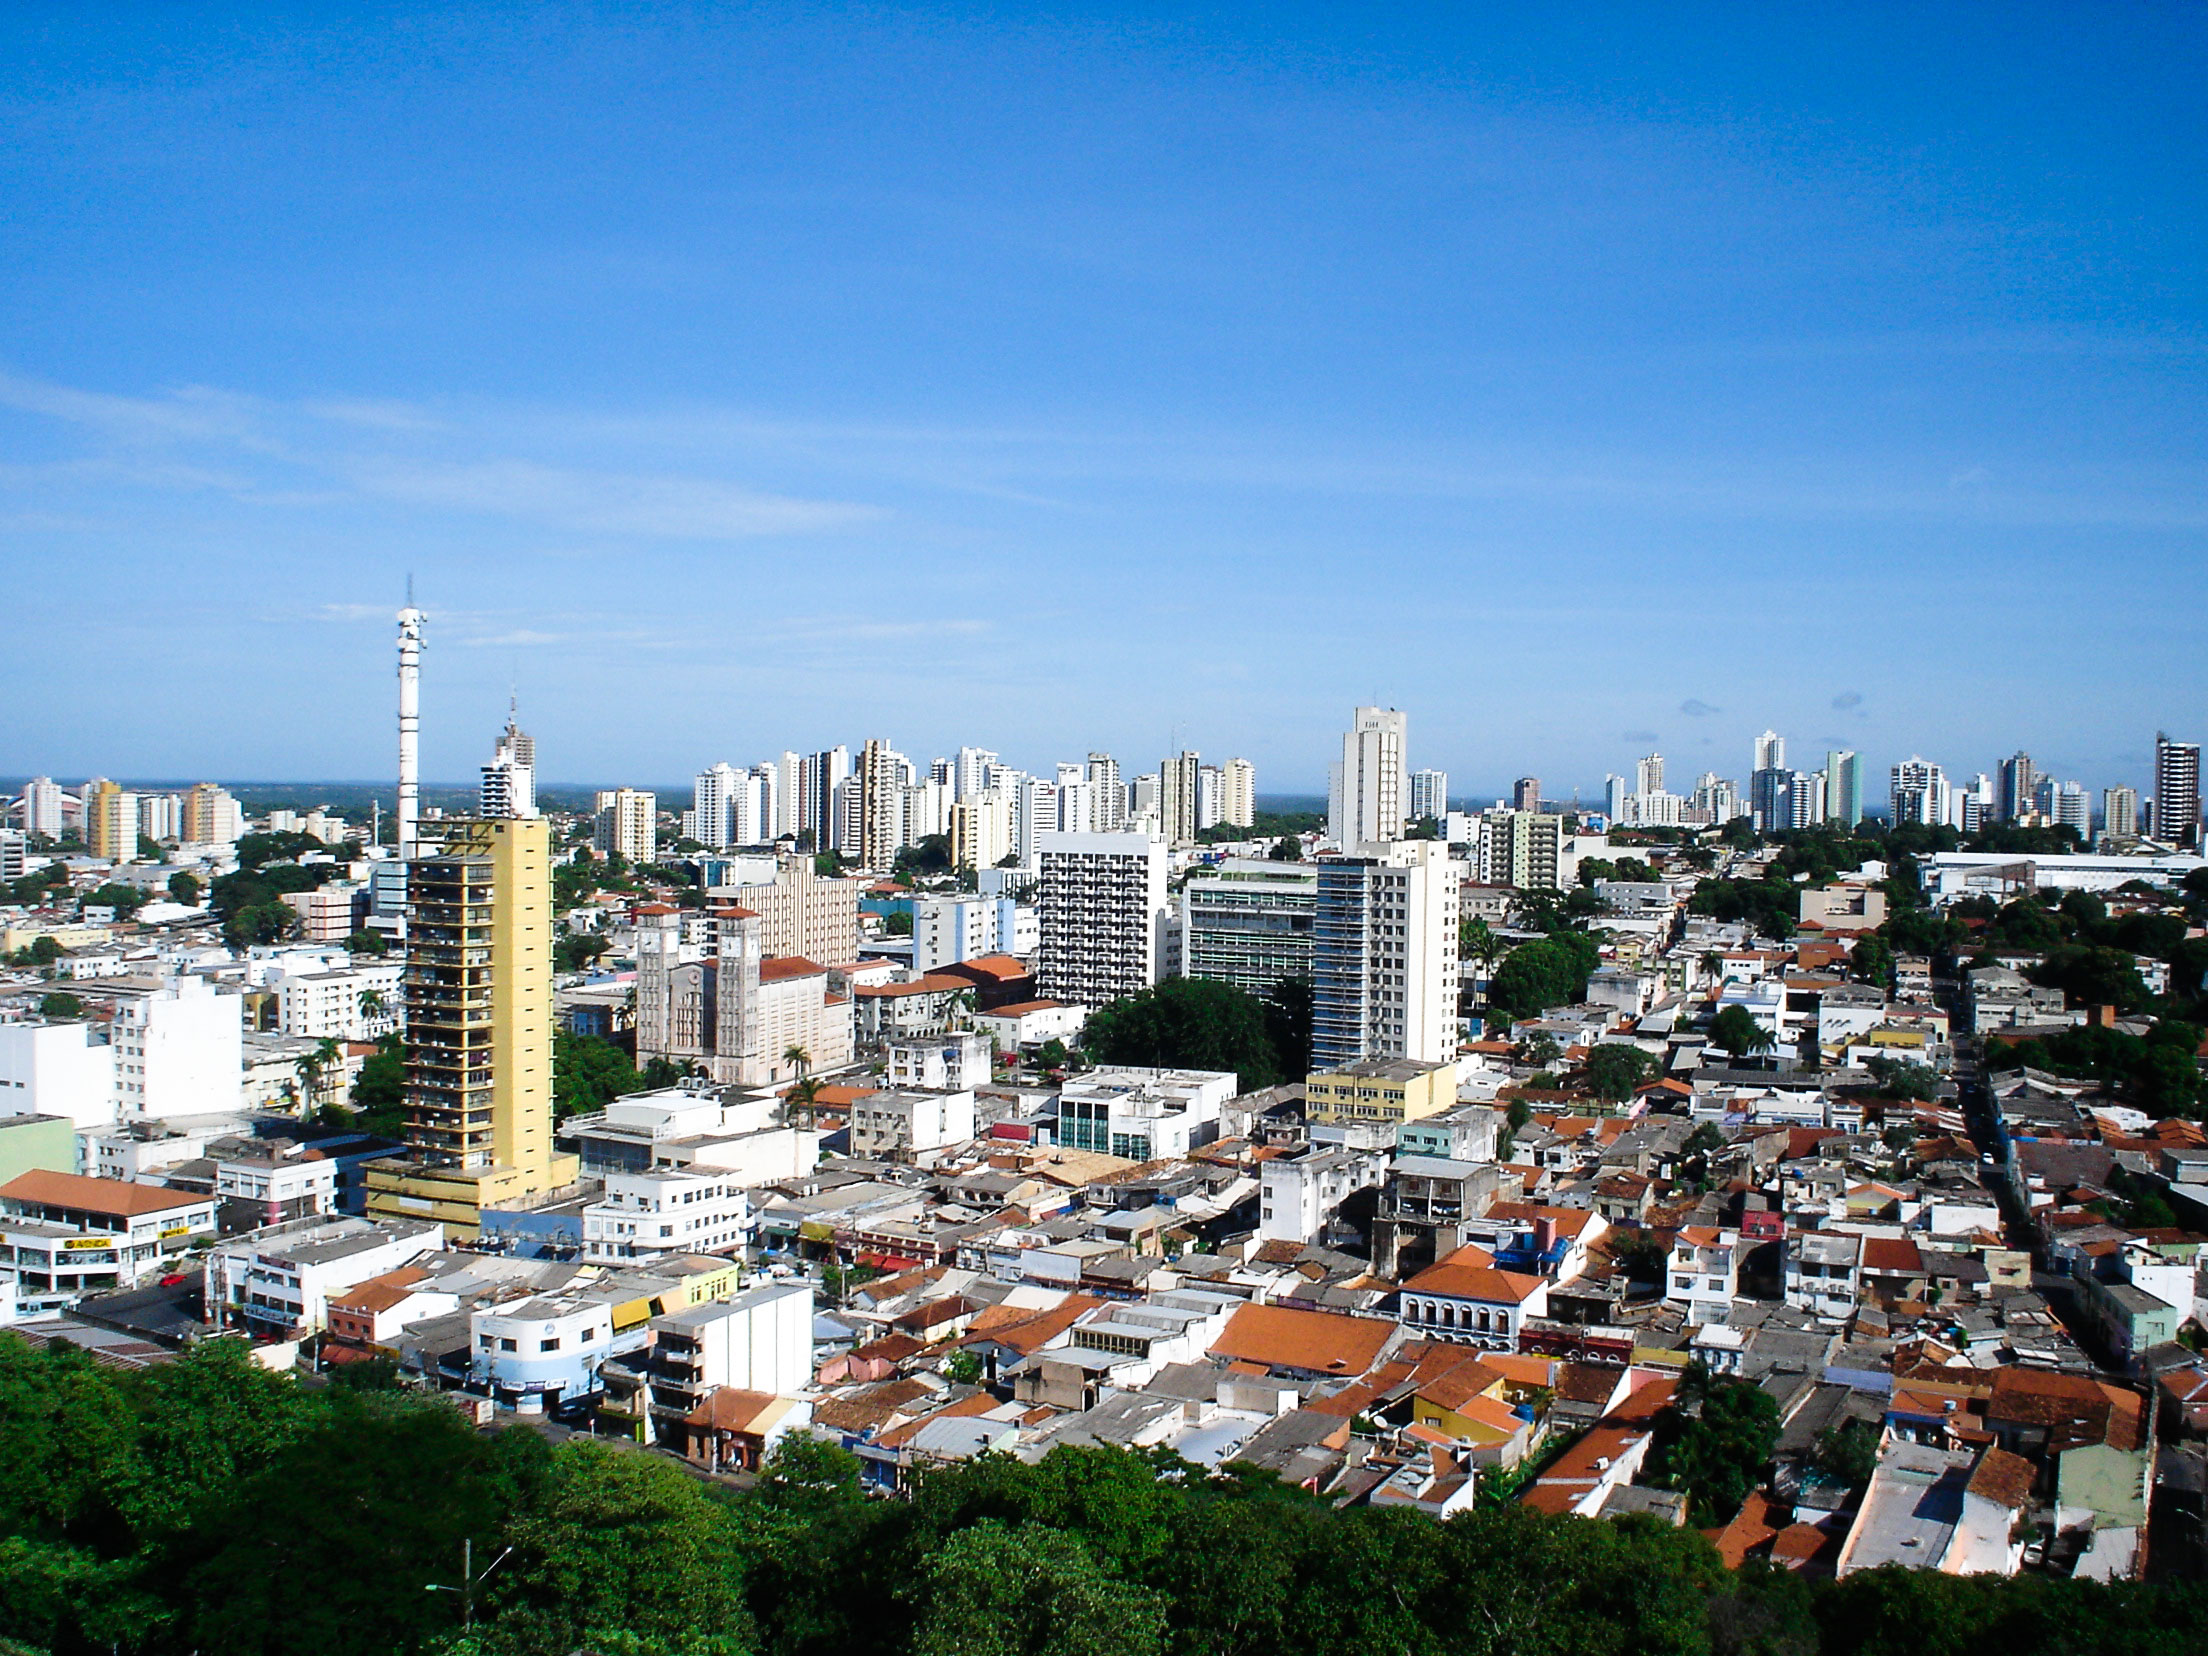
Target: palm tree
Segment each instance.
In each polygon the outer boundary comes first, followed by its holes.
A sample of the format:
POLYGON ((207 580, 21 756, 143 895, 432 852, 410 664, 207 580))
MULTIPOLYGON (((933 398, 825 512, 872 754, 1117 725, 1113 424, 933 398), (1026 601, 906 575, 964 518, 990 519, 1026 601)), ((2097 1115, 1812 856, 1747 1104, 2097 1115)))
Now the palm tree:
POLYGON ((1699 958, 1699 963, 1706 976, 1713 981, 1721 978, 1724 968, 1724 957, 1718 950, 1706 950, 1699 958))
POLYGON ((792 1066, 801 1081, 808 1075, 812 1059, 808 1049, 801 1044, 794 1043, 786 1047, 782 1055, 782 1061, 792 1066))
POLYGON ((383 1012, 386 1004, 383 996, 379 990, 371 987, 362 990, 359 997, 359 1010, 360 1018, 364 1026, 372 1025, 377 1016, 383 1012))
POLYGON ((324 1037, 313 1049, 296 1059, 297 1087, 293 1097, 310 1106, 316 1094, 320 1091, 324 1077, 331 1067, 342 1060, 342 1050, 336 1039, 324 1037))
POLYGON ((788 1101, 788 1113, 793 1116, 802 1111, 804 1128, 811 1131, 817 1119, 818 1098, 823 1085, 817 1080, 808 1077, 799 1079, 786 1096, 788 1101))

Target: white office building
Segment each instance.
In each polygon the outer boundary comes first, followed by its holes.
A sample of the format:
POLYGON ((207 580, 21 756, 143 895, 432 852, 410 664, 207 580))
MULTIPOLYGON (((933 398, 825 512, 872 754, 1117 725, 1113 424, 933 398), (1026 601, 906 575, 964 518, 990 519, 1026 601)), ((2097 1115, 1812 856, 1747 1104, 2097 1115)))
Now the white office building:
POLYGON ((752 1211, 743 1185, 726 1172, 706 1168, 657 1165, 642 1171, 607 1174, 603 1198, 583 1207, 584 1258, 589 1263, 631 1265, 684 1255, 721 1253, 743 1246, 749 1238, 752 1211))
POLYGON ((98 1026, 86 1021, 26 1022, 0 1023, 0 1114, 66 1117, 81 1132, 113 1125, 118 1107, 113 1049, 98 1026))
POLYGON ((1410 780, 1410 813, 1411 819, 1441 821, 1447 813, 1447 775, 1439 770, 1427 769, 1412 773, 1410 780))
POLYGON ((27 834, 58 840, 63 830, 63 790, 52 778, 41 776, 32 779, 23 790, 20 805, 23 828, 27 834))
POLYGON ((117 1109, 124 1121, 231 1113, 243 1108, 243 1033, 241 997, 218 991, 207 979, 187 976, 162 981, 114 980, 102 987, 113 998, 114 1014, 110 1027, 117 1109))

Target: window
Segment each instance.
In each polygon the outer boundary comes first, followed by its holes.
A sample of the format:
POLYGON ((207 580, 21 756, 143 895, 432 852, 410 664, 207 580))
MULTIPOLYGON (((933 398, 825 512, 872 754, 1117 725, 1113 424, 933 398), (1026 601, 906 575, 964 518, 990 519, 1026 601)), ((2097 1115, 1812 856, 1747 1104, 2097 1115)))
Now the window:
POLYGON ((558 1351, 561 1347, 561 1340, 557 1336, 541 1340, 539 1348, 540 1352, 551 1352, 558 1351))
POLYGON ((518 1353, 518 1341, 511 1338, 500 1338, 499 1343, 499 1348, 502 1352, 513 1353, 518 1353))

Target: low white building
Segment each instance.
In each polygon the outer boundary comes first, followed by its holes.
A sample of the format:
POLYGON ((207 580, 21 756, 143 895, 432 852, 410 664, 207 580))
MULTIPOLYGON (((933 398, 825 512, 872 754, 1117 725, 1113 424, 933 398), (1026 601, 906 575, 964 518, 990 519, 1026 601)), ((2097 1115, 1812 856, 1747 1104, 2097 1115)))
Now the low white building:
POLYGON ((1139 1161, 1183 1156, 1219 1138, 1221 1107, 1237 1095, 1235 1073, 1125 1066, 1100 1069, 1067 1079, 1059 1098, 1058 1139, 1064 1147, 1100 1152, 1139 1161))
POLYGON ((212 1196, 34 1169, 0 1186, 0 1240, 13 1262, 20 1302, 26 1313, 63 1308, 87 1293, 130 1287, 169 1268, 192 1243, 216 1232, 216 1203, 212 1196))
POLYGON ((599 1178, 644 1171, 657 1165, 717 1171, 733 1184, 754 1186, 810 1173, 818 1163, 818 1133, 782 1123, 783 1103, 770 1089, 748 1093, 694 1081, 674 1088, 627 1095, 596 1114, 571 1118, 559 1128, 560 1146, 578 1153, 585 1176, 599 1178))
POLYGON ((284 1035, 315 1040, 372 1041, 399 1028, 403 965, 393 961, 325 973, 285 974, 277 983, 279 1029, 284 1035))
POLYGON ((1076 1042, 1089 1016, 1089 1009, 1044 999, 1011 1004, 973 1014, 970 1020, 976 1030, 988 1037, 998 1051, 1010 1052, 1035 1049, 1054 1039, 1070 1046, 1076 1042))
POLYGON ((669 1384, 694 1400, 720 1386, 770 1395, 790 1395, 805 1389, 812 1377, 813 1290, 806 1283, 774 1283, 753 1287, 727 1301, 712 1302, 652 1319, 655 1375, 665 1375, 669 1384))
POLYGON ((854 1156, 899 1158, 938 1150, 967 1142, 975 1136, 975 1094, 969 1089, 952 1092, 889 1091, 873 1093, 856 1101, 849 1113, 850 1153, 854 1156))
POLYGON ((719 1253, 742 1246, 750 1236, 751 1209, 743 1186, 724 1173, 661 1165, 642 1172, 608 1174, 603 1198, 583 1207, 584 1259, 596 1264, 630 1264, 689 1254, 719 1253))
POLYGON ((1298 1155, 1274 1157, 1261 1164, 1261 1210, 1258 1234, 1262 1240, 1307 1243, 1319 1240, 1332 1217, 1352 1193, 1385 1182, 1387 1158, 1367 1151, 1344 1147, 1315 1146, 1298 1155))
POLYGON ((917 1089, 952 1091, 986 1085, 992 1078, 992 1047, 986 1035, 962 1031, 920 1040, 892 1041, 886 1048, 886 1079, 891 1089, 917 1089))
POLYGON ((497 1403, 525 1414, 539 1414, 588 1397, 600 1389, 600 1372, 614 1345, 613 1307, 605 1301, 568 1295, 545 1295, 474 1311, 470 1317, 471 1360, 470 1386, 491 1395, 497 1403))
POLYGON ((379 1221, 348 1217, 301 1219, 261 1230, 216 1247, 207 1258, 205 1288, 207 1315, 219 1326, 290 1338, 326 1327, 329 1297, 443 1249, 443 1227, 433 1222, 379 1221))
POLYGON ((1741 1245, 1736 1230, 1688 1226, 1677 1232, 1668 1266, 1665 1299, 1684 1308, 1687 1325, 1725 1324, 1737 1293, 1741 1245))
POLYGON ((337 1206, 339 1163, 322 1158, 304 1156, 287 1158, 257 1157, 217 1161, 215 1189, 227 1230, 259 1228, 332 1212, 337 1206))

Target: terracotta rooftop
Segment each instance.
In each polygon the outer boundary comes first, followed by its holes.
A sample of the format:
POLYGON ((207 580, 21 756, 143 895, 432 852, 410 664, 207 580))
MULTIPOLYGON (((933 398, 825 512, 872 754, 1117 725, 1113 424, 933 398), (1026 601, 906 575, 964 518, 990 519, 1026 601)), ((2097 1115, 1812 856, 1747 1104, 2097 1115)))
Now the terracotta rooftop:
POLYGON ((33 1169, 0 1186, 0 1198, 20 1203, 84 1211, 116 1217, 142 1217, 209 1202, 209 1196, 136 1183, 33 1169))
POLYGON ((1995 1447, 1987 1449, 1969 1478, 1966 1487, 1968 1493, 1984 1497, 2012 1510, 2021 1510, 2028 1500, 2035 1476, 2034 1464, 2023 1457, 1995 1447))
POLYGON ((802 956, 775 956, 763 958, 759 966, 760 982, 766 983, 826 974, 826 968, 802 956))
POLYGON ((1404 1290, 1486 1302, 1517 1304, 1529 1299, 1546 1286, 1546 1279, 1473 1263, 1458 1263, 1454 1254, 1450 1259, 1436 1264, 1404 1284, 1404 1290))
POLYGON ((1373 1319, 1269 1305, 1245 1305, 1235 1312, 1217 1342, 1210 1348, 1213 1355, 1270 1369, 1289 1369, 1348 1377, 1366 1374, 1396 1331, 1396 1324, 1373 1319))

